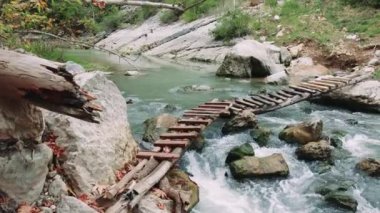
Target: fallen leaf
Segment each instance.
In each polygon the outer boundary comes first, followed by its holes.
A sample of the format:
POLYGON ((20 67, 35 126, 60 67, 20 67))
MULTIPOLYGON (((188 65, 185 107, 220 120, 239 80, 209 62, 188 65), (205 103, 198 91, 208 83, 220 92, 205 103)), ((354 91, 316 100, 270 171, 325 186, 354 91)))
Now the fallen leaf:
POLYGON ((164 204, 160 203, 157 203, 157 207, 162 210, 166 209, 165 208, 164 204))

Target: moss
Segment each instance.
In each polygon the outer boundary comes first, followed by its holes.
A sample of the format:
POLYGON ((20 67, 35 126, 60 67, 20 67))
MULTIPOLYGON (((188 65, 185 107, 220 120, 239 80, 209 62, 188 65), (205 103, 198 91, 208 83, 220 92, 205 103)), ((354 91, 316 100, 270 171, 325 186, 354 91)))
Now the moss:
POLYGON ((226 157, 225 163, 228 164, 230 163, 238 160, 241 159, 246 156, 253 156, 255 155, 254 151, 252 147, 249 143, 245 143, 245 144, 238 146, 234 147, 228 154, 227 159, 226 157))

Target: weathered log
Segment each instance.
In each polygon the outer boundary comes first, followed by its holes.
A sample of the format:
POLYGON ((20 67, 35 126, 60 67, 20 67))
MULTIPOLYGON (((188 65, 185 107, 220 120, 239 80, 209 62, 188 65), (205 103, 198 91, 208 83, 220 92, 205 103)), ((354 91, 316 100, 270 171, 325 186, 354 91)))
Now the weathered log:
POLYGON ((147 176, 150 172, 154 170, 155 168, 159 163, 154 157, 151 157, 144 167, 144 168, 139 171, 139 172, 134 175, 134 179, 139 180, 140 180, 147 176))
POLYGON ((172 199, 175 203, 175 207, 174 212, 177 213, 182 213, 183 211, 182 202, 181 197, 179 191, 178 191, 171 187, 169 181, 167 177, 163 177, 165 178, 162 178, 159 184, 159 188, 164 192, 166 193, 168 197, 172 199))
POLYGON ((10 100, 26 101, 37 106, 56 112, 64 114, 84 120, 92 122, 97 122, 96 118, 97 114, 93 112, 101 110, 98 106, 92 104, 93 97, 82 90, 74 81, 74 76, 65 69, 63 64, 43 59, 35 56, 17 53, 17 52, 5 50, 0 50, 0 98, 10 100))
POLYGON ((117 183, 107 189, 104 195, 105 198, 110 199, 114 198, 117 194, 121 192, 133 178, 147 163, 148 161, 149 160, 145 159, 141 161, 117 183))
MULTIPOLYGON (((180 12, 184 12, 184 8, 178 5, 172 4, 163 3, 147 1, 143 1, 127 0, 98 0, 95 2, 103 2, 107 5, 114 5, 121 6, 125 5, 138 6, 146 6, 160 8, 175 10, 180 12)), ((84 0, 88 3, 92 3, 94 1, 92 0, 84 0)))

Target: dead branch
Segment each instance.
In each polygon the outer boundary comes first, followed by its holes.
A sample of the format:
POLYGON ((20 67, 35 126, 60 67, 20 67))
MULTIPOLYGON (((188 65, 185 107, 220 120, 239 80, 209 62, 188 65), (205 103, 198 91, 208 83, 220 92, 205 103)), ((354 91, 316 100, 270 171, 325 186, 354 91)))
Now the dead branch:
MULTIPOLYGON (((157 2, 143 1, 125 0, 106 0, 98 2, 105 2, 106 5, 114 5, 121 6, 125 5, 138 6, 146 6, 159 8, 175 10, 175 11, 184 12, 184 8, 181 7, 181 6, 173 4, 161 3, 157 2)), ((84 0, 88 3, 92 3, 92 0, 84 0)))
POLYGON ((178 191, 171 187, 169 181, 167 177, 165 177, 160 181, 159 186, 159 188, 164 192, 166 193, 168 197, 174 200, 175 204, 175 213, 182 213, 182 202, 181 197, 179 191, 178 191))

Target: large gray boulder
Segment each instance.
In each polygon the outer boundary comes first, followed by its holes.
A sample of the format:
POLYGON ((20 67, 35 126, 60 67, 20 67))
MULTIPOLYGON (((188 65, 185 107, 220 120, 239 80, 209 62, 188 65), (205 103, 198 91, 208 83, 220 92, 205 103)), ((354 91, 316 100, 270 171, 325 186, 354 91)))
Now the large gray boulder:
POLYGON ((46 123, 49 131, 58 137, 56 140, 57 145, 65 150, 64 154, 65 158, 62 166, 67 177, 78 194, 84 193, 89 194, 94 185, 109 185, 115 183, 115 171, 121 168, 135 156, 137 146, 132 136, 127 119, 127 106, 121 93, 113 82, 107 79, 105 73, 97 71, 96 72, 82 73, 76 75, 75 80, 81 87, 97 97, 97 102, 103 107, 103 111, 100 113, 99 124, 90 123, 66 116, 48 112, 45 113, 46 123))
POLYGON ((299 159, 308 160, 329 160, 331 157, 332 149, 331 147, 326 141, 322 140, 323 141, 315 142, 310 142, 296 149, 296 154, 299 159))
POLYGON ((58 203, 56 211, 58 213, 96 213, 98 212, 94 209, 93 209, 83 202, 74 197, 68 196, 62 196, 61 201, 58 203))
POLYGON ((263 44, 257 41, 253 40, 245 40, 240 42, 233 47, 230 52, 226 55, 222 64, 217 71, 216 75, 226 77, 249 78, 262 77, 266 77, 275 73, 281 72, 285 71, 284 66, 276 63, 281 62, 281 48, 275 48, 271 45, 267 44, 263 44))
POLYGON ((39 196, 42 191, 48 170, 48 165, 52 158, 52 152, 50 148, 44 144, 38 144, 33 150, 24 148, 20 151, 11 151, 8 153, 0 155, 0 191, 4 191, 6 193, 12 198, 18 202, 24 202, 31 203, 38 199, 39 196))
POLYGON ((243 178, 266 177, 279 177, 288 176, 289 172, 289 168, 285 160, 281 154, 276 153, 269 156, 260 158, 256 157, 245 157, 239 160, 235 161, 230 164, 230 169, 233 177, 238 179, 243 178))
POLYGON ((335 91, 322 96, 312 101, 322 104, 327 105, 332 105, 342 107, 351 110, 355 111, 368 112, 380 113, 380 81, 374 80, 367 80, 369 81, 364 81, 357 84, 351 87, 346 87, 340 90, 335 91))
POLYGON ((144 123, 145 130, 142 139, 145 141, 152 143, 159 139, 159 135, 167 131, 168 128, 177 124, 178 120, 175 116, 168 114, 165 113, 146 120, 144 123))
POLYGON ((249 129, 256 128, 257 126, 257 120, 255 114, 251 111, 253 110, 244 110, 225 123, 223 127, 222 128, 222 132, 224 135, 229 134, 240 132, 249 129))
POLYGON ((322 65, 318 64, 314 64, 313 59, 309 57, 302 57, 292 61, 289 68, 287 70, 290 80, 290 82, 295 83, 297 83, 301 81, 309 80, 316 77, 331 74, 331 73, 328 68, 322 65))
POLYGON ((282 140, 289 143, 297 143, 303 145, 309 143, 309 142, 318 141, 322 138, 323 122, 319 119, 316 119, 296 124, 286 126, 280 133, 278 137, 282 140))

